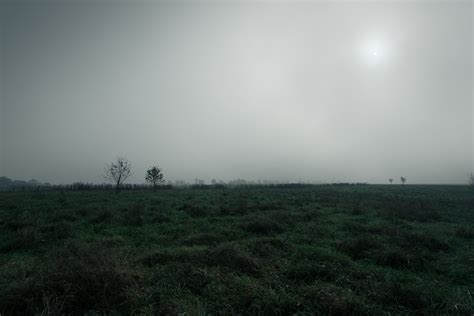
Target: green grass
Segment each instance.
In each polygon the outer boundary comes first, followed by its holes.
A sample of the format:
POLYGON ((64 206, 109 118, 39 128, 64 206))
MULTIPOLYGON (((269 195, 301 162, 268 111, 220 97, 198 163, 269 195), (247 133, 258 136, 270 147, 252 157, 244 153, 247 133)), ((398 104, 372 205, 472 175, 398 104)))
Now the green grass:
POLYGON ((120 314, 304 314, 440 314, 473 315, 474 308, 474 187, 461 186, 372 186, 313 186, 294 188, 181 189, 152 192, 123 192, 117 195, 110 192, 32 192, 0 193, 0 314, 71 314, 116 312, 120 314))

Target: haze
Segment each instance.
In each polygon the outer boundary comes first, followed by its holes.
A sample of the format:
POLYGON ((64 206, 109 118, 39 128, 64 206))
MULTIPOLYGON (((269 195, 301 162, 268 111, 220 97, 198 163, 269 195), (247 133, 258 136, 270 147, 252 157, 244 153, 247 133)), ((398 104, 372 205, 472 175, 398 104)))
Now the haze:
POLYGON ((126 156, 133 164, 131 182, 144 182, 145 168, 157 164, 164 169, 165 179, 231 179, 295 181, 387 183, 387 178, 405 176, 409 183, 467 183, 468 174, 473 171, 473 6, 472 1, 322 2, 178 1, 161 2, 57 1, 14 1, 1 3, 1 35, 0 174, 17 179, 36 179, 53 183, 103 182, 103 165, 119 156, 126 156))

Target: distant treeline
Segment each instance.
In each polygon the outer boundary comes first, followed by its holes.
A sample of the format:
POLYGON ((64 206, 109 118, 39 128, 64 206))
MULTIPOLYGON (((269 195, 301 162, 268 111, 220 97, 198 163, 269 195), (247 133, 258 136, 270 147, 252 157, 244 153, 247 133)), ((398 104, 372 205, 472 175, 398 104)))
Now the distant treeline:
MULTIPOLYGON (((15 180, 5 177, 0 177, 0 191, 89 191, 98 190, 111 191, 115 190, 115 185, 111 184, 98 184, 77 182, 70 184, 61 184, 59 185, 47 183, 42 183, 36 180, 25 181, 15 180)), ((213 181, 211 184, 206 184, 201 180, 194 184, 192 184, 182 181, 170 182, 157 186, 158 190, 187 188, 196 189, 211 189, 220 188, 243 187, 263 187, 288 188, 303 187, 317 185, 332 185, 337 186, 360 185, 367 185, 367 183, 339 183, 323 184, 301 183, 289 183, 261 182, 247 181, 240 179, 227 182, 220 181, 217 183, 213 181)), ((125 191, 138 190, 151 190, 154 186, 147 184, 123 184, 121 189, 125 191)))

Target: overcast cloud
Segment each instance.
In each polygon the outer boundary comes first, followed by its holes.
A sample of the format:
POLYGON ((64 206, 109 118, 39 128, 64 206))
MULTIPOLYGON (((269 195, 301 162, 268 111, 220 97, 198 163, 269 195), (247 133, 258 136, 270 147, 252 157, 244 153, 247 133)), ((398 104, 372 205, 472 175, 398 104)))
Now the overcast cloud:
POLYGON ((102 182, 103 165, 119 156, 126 156, 133 164, 132 182, 143 182, 145 168, 156 163, 163 168, 167 179, 256 179, 302 181, 352 181, 386 183, 388 178, 407 177, 409 183, 466 183, 468 174, 473 170, 473 1, 323 2, 176 1, 162 2, 77 2, 14 1, 1 3, 1 36, 0 173, 13 178, 65 183, 76 181, 102 182))

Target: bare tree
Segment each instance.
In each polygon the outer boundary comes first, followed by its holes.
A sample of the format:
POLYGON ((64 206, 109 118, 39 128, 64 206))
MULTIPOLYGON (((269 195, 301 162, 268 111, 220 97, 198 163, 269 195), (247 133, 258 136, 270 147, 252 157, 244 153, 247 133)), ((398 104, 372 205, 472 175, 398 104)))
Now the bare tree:
POLYGON ((389 181, 391 185, 393 182, 393 178, 390 178, 389 181))
POLYGON ((400 177, 400 180, 402 184, 405 184, 406 180, 406 178, 404 177, 400 177))
POLYGON ((104 176, 107 180, 115 183, 116 189, 116 193, 119 193, 122 184, 131 174, 131 163, 127 159, 119 157, 116 161, 106 165, 104 176))
POLYGON ((156 166, 153 166, 148 169, 146 173, 145 180, 153 184, 153 189, 156 190, 156 187, 158 183, 160 183, 164 182, 163 178, 163 174, 161 170, 161 169, 156 166))
POLYGON ((469 184, 472 186, 474 186, 474 174, 472 173, 471 172, 469 180, 469 184))

